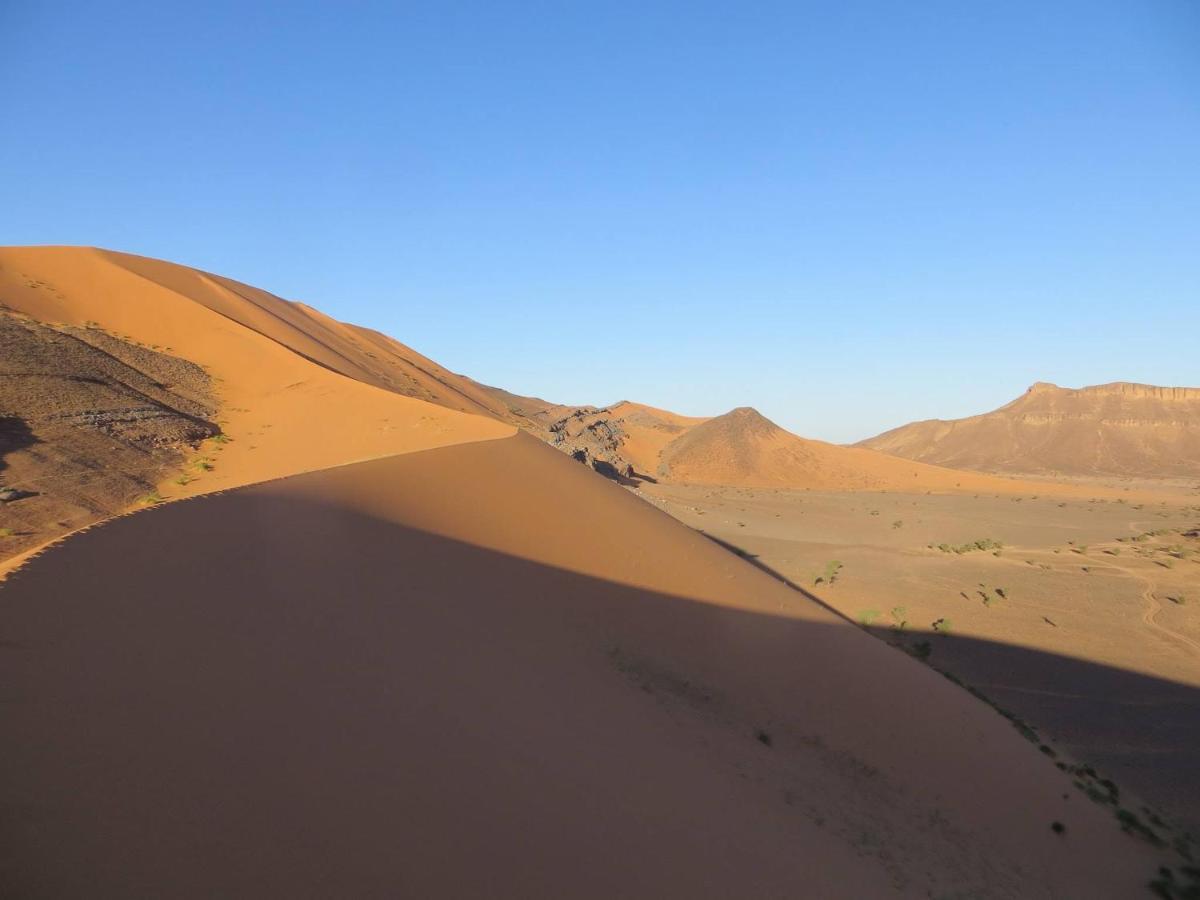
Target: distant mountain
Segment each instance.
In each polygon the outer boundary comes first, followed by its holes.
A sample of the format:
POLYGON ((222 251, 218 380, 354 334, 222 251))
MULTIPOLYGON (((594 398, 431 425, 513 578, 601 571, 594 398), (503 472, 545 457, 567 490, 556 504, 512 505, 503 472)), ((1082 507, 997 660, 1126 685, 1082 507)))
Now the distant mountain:
POLYGON ((1039 382, 1030 387, 1021 397, 992 412, 958 420, 928 420, 908 424, 863 441, 856 445, 919 461, 950 467, 1001 473, 1126 476, 1133 477, 1187 477, 1200 475, 1200 388, 1164 387, 1122 382, 1072 389, 1039 382))
POLYGON ((901 459, 868 449, 840 446, 793 435, 751 408, 741 407, 692 427, 661 450, 658 468, 659 476, 674 482, 731 485, 756 487, 806 488, 839 490, 908 490, 999 489, 1004 486, 998 480, 901 459))
POLYGON ((805 488, 839 490, 1009 490, 1016 483, 914 462, 867 449, 841 446, 800 437, 781 428, 751 407, 741 407, 714 418, 690 417, 627 401, 603 408, 577 408, 549 426, 550 442, 568 454, 610 476, 649 479, 657 481, 751 487, 805 488))

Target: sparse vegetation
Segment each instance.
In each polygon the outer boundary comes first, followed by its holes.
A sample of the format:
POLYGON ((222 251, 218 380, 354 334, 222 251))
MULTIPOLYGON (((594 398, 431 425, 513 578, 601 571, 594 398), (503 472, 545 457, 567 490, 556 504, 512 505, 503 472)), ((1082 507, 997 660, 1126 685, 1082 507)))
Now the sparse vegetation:
POLYGON ((1151 828, 1147 825, 1133 812, 1124 808, 1117 808, 1116 817, 1122 829, 1128 833, 1141 837, 1156 847, 1165 846, 1165 841, 1151 828))
POLYGON ((959 555, 966 553, 977 551, 990 551, 1002 549, 1003 543, 990 538, 985 538, 978 540, 958 545, 953 545, 946 543, 937 544, 937 548, 945 553, 953 553, 959 555))
POLYGON ((879 610, 875 609, 867 609, 859 612, 858 617, 858 622, 864 626, 870 626, 881 614, 879 610))
POLYGON ((836 582, 843 565, 840 561, 835 560, 827 563, 822 573, 814 576, 813 582, 814 586, 823 583, 831 585, 836 582))

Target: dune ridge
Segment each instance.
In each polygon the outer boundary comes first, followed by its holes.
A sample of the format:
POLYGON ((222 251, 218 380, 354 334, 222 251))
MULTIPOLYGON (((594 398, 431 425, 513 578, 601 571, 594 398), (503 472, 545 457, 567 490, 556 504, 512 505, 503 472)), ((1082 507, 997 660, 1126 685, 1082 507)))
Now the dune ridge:
MULTIPOLYGON (((465 441, 511 436, 518 426, 501 420, 471 399, 467 387, 456 394, 433 375, 412 376, 409 393, 438 394, 440 405, 402 394, 385 382, 419 366, 395 345, 390 369, 375 365, 370 347, 391 347, 382 337, 373 344, 348 327, 254 288, 171 263, 86 247, 0 248, 0 311, 91 336, 92 342, 114 341, 131 353, 141 353, 200 367, 211 381, 221 439, 215 442, 183 441, 174 470, 165 472, 161 463, 128 441, 119 448, 133 484, 149 486, 159 477, 158 494, 173 499, 335 465, 465 441)), ((139 492, 131 488, 112 503, 77 502, 66 515, 58 498, 46 494, 21 500, 10 514, 36 524, 25 541, 1 547, 9 555, 113 513, 139 492)), ((9 476, 17 473, 31 482, 48 475, 66 479, 67 470, 50 472, 38 445, 0 437, 9 476)), ((112 464, 108 452, 94 447, 75 456, 69 467, 81 483, 112 464)), ((86 399, 78 392, 60 399, 87 414, 86 399)))
POLYGON ((0 679, 8 686, 7 763, 0 777, 4 807, 26 810, 1 877, 11 889, 37 895, 129 896, 394 895, 631 895, 863 897, 966 893, 978 897, 1130 896, 1142 891, 1157 853, 1126 835, 1006 722, 956 687, 527 435, 449 446, 280 479, 128 515, 64 542, 26 566, 3 587, 3 628, 25 652, 0 654, 0 679), (115 577, 124 590, 97 594, 89 587, 115 577), (1066 822, 1066 840, 1049 826, 1066 822))

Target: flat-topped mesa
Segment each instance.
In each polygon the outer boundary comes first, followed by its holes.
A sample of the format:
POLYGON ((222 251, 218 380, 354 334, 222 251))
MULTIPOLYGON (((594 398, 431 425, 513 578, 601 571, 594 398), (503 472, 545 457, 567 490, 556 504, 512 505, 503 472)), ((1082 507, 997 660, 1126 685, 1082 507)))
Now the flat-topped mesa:
POLYGON ((1091 396, 1122 396, 1132 398, 1150 398, 1160 400, 1183 402, 1200 402, 1200 388, 1160 386, 1131 382, 1120 381, 1074 389, 1060 387, 1048 382, 1037 382, 1026 391, 1026 395, 1045 393, 1060 393, 1064 395, 1091 396))
POLYGON ((1161 386, 1130 382, 1116 382, 1069 389, 1039 381, 1014 400, 991 412, 955 420, 929 420, 905 425, 861 442, 860 446, 911 459, 950 467, 1016 474, 1053 474, 1136 477, 1192 477, 1200 473, 1200 388, 1161 386))

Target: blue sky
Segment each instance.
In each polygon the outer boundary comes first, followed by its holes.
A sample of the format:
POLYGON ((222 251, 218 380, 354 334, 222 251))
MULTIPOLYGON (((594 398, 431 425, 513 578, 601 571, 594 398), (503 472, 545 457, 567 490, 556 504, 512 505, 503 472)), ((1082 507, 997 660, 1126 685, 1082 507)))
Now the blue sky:
POLYGON ((602 404, 627 397, 697 415, 749 404, 803 435, 849 442, 916 418, 962 416, 998 406, 1038 379, 1074 386, 1116 380, 1200 386, 1200 6, 1189 0, 1012 2, 666 3, 56 3, 1 0, 0 244, 90 244, 160 257, 229 275, 382 331, 479 380, 558 401, 602 404))

